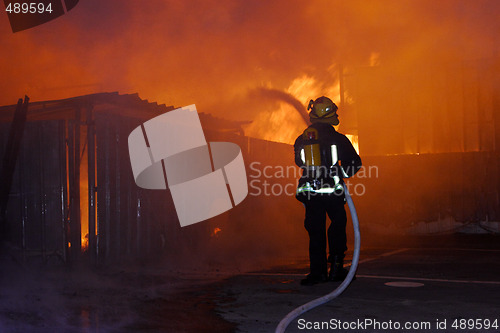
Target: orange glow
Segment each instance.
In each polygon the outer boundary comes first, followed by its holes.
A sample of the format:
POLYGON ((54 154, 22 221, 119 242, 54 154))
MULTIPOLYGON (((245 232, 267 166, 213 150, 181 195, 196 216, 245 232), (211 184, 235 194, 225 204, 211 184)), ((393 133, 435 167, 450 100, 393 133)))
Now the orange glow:
POLYGON ((250 125, 245 129, 245 133, 247 136, 254 137, 270 141, 281 142, 291 144, 293 143, 298 134, 302 132, 306 126, 300 116, 294 108, 280 101, 278 110, 266 111, 259 113, 250 125))
MULTIPOLYGON (((339 103, 339 65, 351 71, 369 66, 373 70, 393 66, 387 75, 379 75, 375 81, 370 72, 362 78, 345 77, 346 96, 344 104, 349 104, 349 88, 387 86, 389 103, 383 109, 392 111, 397 109, 391 101, 402 95, 392 92, 393 73, 406 73, 409 79, 398 85, 413 88, 412 98, 421 101, 425 108, 404 109, 405 115, 413 115, 419 112, 432 112, 440 117, 438 122, 456 123, 452 113, 444 114, 435 90, 412 79, 422 70, 430 65, 440 66, 454 61, 460 64, 498 56, 498 41, 500 1, 494 0, 465 1, 461 0, 432 1, 428 0, 402 1, 397 0, 375 1, 290 1, 280 0, 269 3, 250 1, 236 2, 228 0, 196 2, 190 1, 132 1, 108 0, 105 6, 83 1, 68 15, 42 26, 13 35, 6 21, 0 24, 2 77, 4 84, 0 90, 0 105, 13 104, 20 96, 29 95, 32 101, 53 100, 100 92, 139 93, 141 98, 176 106, 197 104, 198 110, 231 120, 254 121, 246 130, 248 135, 268 140, 291 143, 306 125, 290 105, 278 100, 265 100, 250 94, 256 89, 266 87, 289 93, 305 106, 310 98, 326 95, 339 103)), ((472 91, 476 87, 460 84, 476 74, 463 71, 463 81, 449 75, 445 88, 455 93, 464 90, 472 91)), ((468 111, 477 98, 465 96, 452 101, 451 110, 463 105, 468 111)), ((434 135, 434 129, 425 123, 414 126, 425 135, 434 135)), ((348 133, 360 135, 363 147, 363 135, 349 128, 348 133)), ((430 145, 418 150, 424 153, 434 148, 430 145)), ((468 132, 464 135, 478 137, 483 134, 468 132)), ((341 125, 345 116, 340 109, 341 125)), ((356 94, 356 103, 363 103, 356 94)), ((451 142, 452 149, 461 150, 451 142)), ((476 120, 465 118, 469 123, 476 120)))
MULTIPOLYGON (((88 248, 89 244, 88 232, 83 238, 82 236, 81 245, 81 252, 85 252, 88 248)), ((82 233, 83 235, 83 232, 82 233)))
MULTIPOLYGON (((337 81, 334 76, 336 73, 334 72, 329 75, 331 80, 324 82, 311 76, 304 75, 293 80, 287 90, 291 94, 294 96, 305 105, 307 105, 310 99, 315 99, 321 96, 326 96, 330 98, 335 102, 338 103, 340 99, 338 79, 337 81)), ((330 72, 336 69, 332 64, 330 72)))
POLYGON ((346 136, 351 142, 357 153, 360 154, 359 147, 359 139, 357 135, 346 134, 346 136))
MULTIPOLYGON (((86 127, 82 127, 81 143, 80 154, 81 152, 80 171, 80 215, 81 231, 82 251, 84 251, 88 248, 89 238, 89 202, 88 179, 88 151, 86 127)), ((98 235, 98 230, 97 219, 96 217, 96 222, 95 235, 98 235)), ((95 168, 95 175, 97 171, 95 168)))
POLYGON ((214 229, 211 234, 211 237, 217 237, 219 232, 223 231, 221 230, 223 229, 217 227, 215 228, 214 229))
MULTIPOLYGON (((255 118, 252 123, 245 130, 245 134, 249 136, 271 141, 293 144, 297 136, 305 129, 307 125, 296 109, 290 104, 283 102, 279 102, 278 107, 279 108, 261 111, 255 118)), ((310 99, 315 99, 321 96, 329 96, 334 102, 339 103, 340 98, 339 93, 339 84, 331 74, 330 78, 333 84, 328 84, 308 75, 303 75, 294 79, 285 91, 297 100, 305 107, 308 103, 310 99)))
POLYGON ((86 135, 82 130, 82 145, 81 149, 84 149, 80 163, 80 214, 81 232, 81 236, 82 252, 88 248, 88 241, 89 243, 88 234, 88 219, 89 215, 88 194, 88 161, 87 146, 85 145, 86 135))

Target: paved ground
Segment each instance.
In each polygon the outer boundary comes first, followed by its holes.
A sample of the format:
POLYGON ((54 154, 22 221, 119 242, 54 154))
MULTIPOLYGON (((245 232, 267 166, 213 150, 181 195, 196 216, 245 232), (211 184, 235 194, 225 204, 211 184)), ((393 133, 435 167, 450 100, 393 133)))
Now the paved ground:
MULTIPOLYGON (((286 332, 322 331, 353 332, 385 332, 406 324, 419 325, 417 329, 406 331, 426 331, 469 332, 471 328, 480 327, 479 323, 463 322, 469 319, 481 319, 484 325, 487 319, 500 325, 500 250, 458 249, 404 249, 366 249, 360 263, 357 278, 341 296, 328 303, 306 313, 290 324, 286 332), (456 319, 459 330, 452 328, 456 319), (306 329, 322 326, 321 330, 306 329)), ((272 332, 283 317, 296 307, 335 289, 340 284, 330 283, 309 287, 300 286, 298 282, 306 262, 280 270, 276 269, 241 275, 229 279, 222 289, 226 296, 234 298, 217 308, 225 319, 238 324, 238 332, 272 332)), ((488 331, 500 332, 499 326, 488 331)))
MULTIPOLYGON (((111 269, 96 272, 83 268, 69 270, 65 267, 37 269, 16 264, 4 258, 0 278, 0 332, 273 332, 281 319, 294 308, 334 290, 339 283, 327 283, 309 287, 300 286, 299 281, 308 270, 305 258, 276 267, 269 267, 258 271, 235 274, 217 272, 175 271, 143 266, 123 270, 111 269)), ((306 313, 290 324, 286 332, 386 332, 409 323, 418 329, 398 330, 409 332, 500 332, 500 238, 489 236, 457 236, 393 241, 389 244, 373 241, 363 247, 356 281, 338 298, 306 313)))

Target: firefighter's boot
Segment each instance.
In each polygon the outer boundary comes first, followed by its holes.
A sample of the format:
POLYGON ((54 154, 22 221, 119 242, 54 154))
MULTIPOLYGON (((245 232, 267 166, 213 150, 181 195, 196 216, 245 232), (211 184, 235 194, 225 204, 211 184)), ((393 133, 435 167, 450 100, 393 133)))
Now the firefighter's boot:
MULTIPOLYGON (((332 281, 343 281, 346 277, 348 273, 348 270, 343 267, 344 256, 342 255, 334 255, 331 261, 331 268, 329 274, 329 280, 332 281)), ((354 276, 353 281, 355 278, 354 276)))
POLYGON ((326 274, 314 274, 310 273, 312 274, 308 274, 305 279, 302 279, 300 283, 301 285, 310 286, 320 283, 323 283, 328 281, 326 274))

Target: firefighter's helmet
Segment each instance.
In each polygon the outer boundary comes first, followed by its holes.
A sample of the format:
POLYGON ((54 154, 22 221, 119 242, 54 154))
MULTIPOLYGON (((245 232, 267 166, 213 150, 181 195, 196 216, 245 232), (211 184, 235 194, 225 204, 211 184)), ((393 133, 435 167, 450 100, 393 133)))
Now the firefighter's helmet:
POLYGON ((338 108, 334 102, 330 99, 328 97, 322 96, 313 101, 314 100, 310 100, 307 110, 311 110, 309 114, 310 118, 312 122, 318 121, 330 123, 334 125, 338 125, 338 117, 336 113, 338 108))

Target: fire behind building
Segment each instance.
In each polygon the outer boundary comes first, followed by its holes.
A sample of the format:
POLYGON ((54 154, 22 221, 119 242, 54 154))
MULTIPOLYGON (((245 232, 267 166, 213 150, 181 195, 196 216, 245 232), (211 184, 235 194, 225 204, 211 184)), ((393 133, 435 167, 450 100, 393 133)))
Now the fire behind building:
MULTIPOLYGON (((170 194, 166 191, 140 189, 134 182, 128 152, 128 136, 132 130, 147 120, 174 109, 170 106, 160 105, 140 99, 138 95, 120 95, 116 93, 101 93, 60 100, 30 103, 25 128, 11 128, 23 132, 7 205, 5 220, 8 241, 15 254, 25 260, 59 261, 68 262, 86 259, 95 264, 133 260, 156 259, 170 255, 172 260, 184 260, 191 255, 199 261, 201 256, 208 256, 207 261, 215 263, 219 260, 237 261, 237 257, 252 251, 254 258, 259 256, 251 248, 260 243, 258 252, 284 253, 278 247, 286 246, 291 241, 299 242, 301 226, 289 214, 300 216, 300 207, 294 207, 293 198, 281 196, 266 198, 253 198, 221 216, 184 228, 180 227, 170 194), (259 234, 258 229, 289 230, 278 244, 259 234), (277 214, 265 212, 264 205, 279 210, 291 203, 292 209, 288 209, 287 218, 280 219, 285 225, 278 224, 277 214), (299 235, 295 241, 292 234, 299 235)), ((257 161, 257 165, 287 165, 288 145, 244 137, 242 127, 246 122, 229 121, 201 113, 200 118, 207 140, 236 142, 241 148, 246 162, 257 161)), ((4 155, 16 105, 0 108, 1 119, 0 154, 4 155)), ((277 179, 283 183, 294 179, 277 179)))
MULTIPOLYGON (((135 185, 128 156, 127 139, 130 132, 145 121, 174 108, 142 100, 136 95, 120 95, 116 93, 100 93, 61 100, 30 103, 8 201, 6 220, 8 241, 15 254, 26 260, 58 261, 69 262, 85 258, 96 264, 162 258, 175 262, 202 262, 215 266, 229 263, 234 266, 283 260, 306 252, 307 247, 303 221, 303 207, 292 197, 299 171, 293 165, 293 148, 289 145, 244 136, 245 121, 228 121, 201 113, 200 118, 208 141, 225 141, 237 143, 243 151, 249 185, 249 196, 239 205, 218 217, 184 228, 180 228, 169 191, 143 190, 135 185)), ((364 168, 350 183, 365 238, 383 239, 392 235, 470 232, 499 233, 500 161, 500 131, 498 72, 498 59, 422 69, 417 75, 389 68, 373 67, 359 68, 341 75, 346 96, 340 97, 341 119, 345 114, 344 131, 359 137, 359 146, 364 168)), ((4 155, 16 105, 0 107, 0 156, 4 155)))

